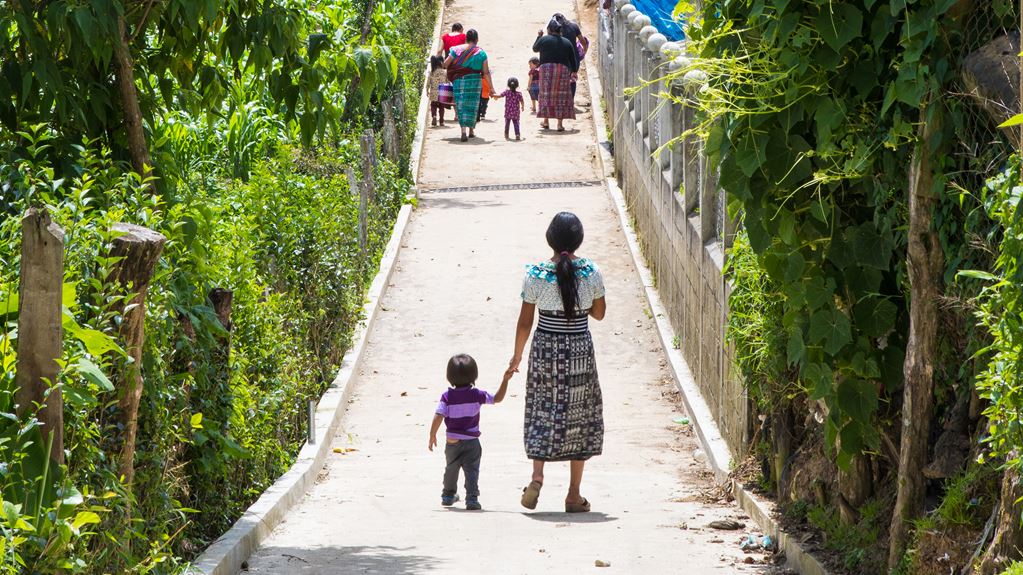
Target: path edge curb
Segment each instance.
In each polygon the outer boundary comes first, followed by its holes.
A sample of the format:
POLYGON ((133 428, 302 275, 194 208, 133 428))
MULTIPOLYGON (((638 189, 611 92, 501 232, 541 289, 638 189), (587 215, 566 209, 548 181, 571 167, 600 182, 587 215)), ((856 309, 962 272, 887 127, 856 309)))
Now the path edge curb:
MULTIPOLYGON (((623 193, 615 179, 616 165, 603 137, 607 133, 606 111, 600 77, 600 67, 591 60, 585 62, 595 133, 598 139, 596 146, 601 175, 605 181, 607 191, 613 203, 634 264, 644 290, 674 381, 681 394, 693 426, 716 480, 726 484, 738 504, 766 534, 770 534, 785 555, 787 567, 795 569, 802 575, 829 575, 827 571, 817 559, 803 549, 795 538, 782 530, 773 517, 775 505, 757 496, 730 477, 732 454, 720 433, 707 404, 698 389, 687 362, 674 344, 676 334, 666 314, 650 270, 646 263, 623 193)), ((579 10, 577 1, 576 10, 578 16, 579 10)))
POLYGON ((282 520, 290 509, 299 502, 315 481, 332 448, 332 440, 336 433, 353 391, 352 381, 361 363, 370 333, 380 308, 380 304, 394 270, 397 257, 412 214, 412 205, 404 204, 395 221, 391 236, 382 256, 379 269, 368 289, 363 310, 364 318, 359 324, 353 337, 353 345, 344 355, 337 375, 319 401, 315 410, 315 444, 304 444, 291 468, 275 481, 245 512, 228 531, 215 540, 191 565, 189 572, 194 575, 234 575, 240 571, 243 564, 282 520))
MULTIPOLYGON (((428 92, 431 70, 427 62, 423 85, 420 94, 420 103, 417 118, 417 128, 413 139, 409 162, 409 170, 414 186, 414 198, 420 198, 420 192, 418 184, 419 180, 419 173, 424 152, 427 121, 430 114, 430 102, 428 92)), ((435 0, 439 6, 434 29, 430 55, 436 54, 440 47, 440 38, 444 23, 446 0, 435 0)))

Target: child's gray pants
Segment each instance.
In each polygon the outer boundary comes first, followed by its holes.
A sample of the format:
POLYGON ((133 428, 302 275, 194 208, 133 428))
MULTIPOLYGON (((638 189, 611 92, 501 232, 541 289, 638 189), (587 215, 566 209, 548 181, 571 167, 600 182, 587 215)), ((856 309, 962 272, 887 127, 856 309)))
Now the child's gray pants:
POLYGON ((445 449, 447 463, 444 475, 442 496, 453 496, 457 490, 457 482, 460 468, 464 473, 465 479, 464 485, 467 499, 478 497, 479 493, 478 481, 482 449, 479 439, 462 440, 457 443, 447 443, 445 449))

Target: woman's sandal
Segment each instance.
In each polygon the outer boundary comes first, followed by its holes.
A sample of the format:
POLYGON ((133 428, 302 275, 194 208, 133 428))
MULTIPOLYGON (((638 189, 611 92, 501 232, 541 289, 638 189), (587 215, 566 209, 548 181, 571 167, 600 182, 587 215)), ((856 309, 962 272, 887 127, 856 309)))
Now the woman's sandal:
POLYGON ((565 513, 580 513, 589 512, 591 509, 590 503, 585 497, 581 503, 570 503, 566 502, 565 507, 565 513))
POLYGON ((460 138, 461 142, 467 142, 468 140, 468 139, 467 135, 463 133, 460 138))
POLYGON ((523 494, 520 501, 522 506, 531 510, 536 508, 541 487, 542 487, 542 483, 534 480, 530 482, 528 486, 523 489, 523 494))

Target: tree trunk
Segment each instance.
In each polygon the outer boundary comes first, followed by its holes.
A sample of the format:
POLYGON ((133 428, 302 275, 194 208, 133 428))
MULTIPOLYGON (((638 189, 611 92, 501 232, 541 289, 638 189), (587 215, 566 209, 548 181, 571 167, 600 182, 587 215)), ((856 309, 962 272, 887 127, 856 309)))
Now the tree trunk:
POLYGON ((216 337, 217 346, 212 353, 212 362, 214 366, 214 382, 213 389, 229 389, 230 380, 230 360, 231 332, 232 328, 231 315, 233 299, 233 291, 221 288, 215 288, 209 292, 208 298, 221 325, 225 331, 224 335, 216 337))
POLYGON ((35 415, 39 419, 44 444, 52 442, 50 455, 54 461, 64 464, 63 441, 63 404, 61 391, 58 386, 59 360, 62 355, 62 296, 64 231, 52 221, 46 209, 29 208, 22 221, 23 235, 20 274, 18 317, 17 360, 15 377, 17 416, 35 415), (36 411, 36 404, 43 406, 36 411))
POLYGON ((122 102, 129 152, 134 170, 143 178, 148 177, 151 173, 152 165, 143 127, 142 118, 134 76, 133 61, 130 51, 126 24, 122 15, 118 20, 118 26, 117 37, 114 43, 114 61, 118 87, 122 102))
MULTIPOLYGON (((365 45, 369 38, 372 28, 372 17, 376 4, 376 0, 366 0, 364 8, 362 24, 359 45, 365 45)), ((342 118, 344 121, 348 121, 354 113, 355 108, 353 103, 361 85, 361 78, 358 76, 352 80, 346 95, 342 118)))
POLYGON ((904 366, 905 379, 901 420, 902 424, 898 476, 898 492, 890 530, 889 568, 893 568, 902 558, 911 520, 918 518, 924 508, 925 478, 922 471, 928 460, 928 441, 932 403, 934 369, 938 320, 937 308, 943 259, 940 242, 932 226, 932 217, 935 204, 931 158, 935 151, 932 146, 932 135, 938 131, 935 120, 927 117, 926 108, 921 108, 922 124, 918 131, 919 140, 914 151, 909 173, 909 216, 907 264, 910 287, 910 326, 904 366))
POLYGON ((840 519, 847 525, 859 524, 860 518, 859 508, 864 505, 872 493, 873 481, 873 476, 870 458, 862 454, 853 457, 847 470, 839 470, 838 481, 840 519))
POLYGON ((164 236, 150 229, 129 224, 118 223, 113 225, 113 230, 122 234, 113 241, 112 257, 120 258, 111 273, 109 280, 117 283, 130 296, 119 310, 124 315, 119 330, 120 340, 131 360, 125 367, 118 380, 118 412, 122 429, 119 471, 124 478, 124 482, 130 486, 133 481, 138 409, 143 388, 142 363, 144 341, 145 303, 148 288, 166 240, 164 236))
POLYGON ((1013 560, 1017 560, 1023 557, 1023 526, 1021 526, 1021 509, 1018 502, 1023 495, 1023 482, 1017 472, 1011 469, 1007 469, 1004 474, 998 514, 998 521, 994 536, 990 545, 981 558, 980 565, 974 572, 983 575, 993 575, 1003 572, 1013 560))

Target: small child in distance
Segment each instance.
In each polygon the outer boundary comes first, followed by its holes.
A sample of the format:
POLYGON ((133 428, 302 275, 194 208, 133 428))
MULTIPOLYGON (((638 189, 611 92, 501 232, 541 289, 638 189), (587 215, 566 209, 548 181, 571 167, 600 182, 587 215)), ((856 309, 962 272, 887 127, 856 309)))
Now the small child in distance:
POLYGON ((504 135, 505 139, 509 139, 509 128, 513 124, 515 132, 515 140, 520 140, 520 112, 524 110, 524 100, 521 93, 517 91, 519 84, 517 78, 513 77, 508 79, 507 85, 508 89, 494 97, 498 99, 505 98, 505 122, 504 135))

